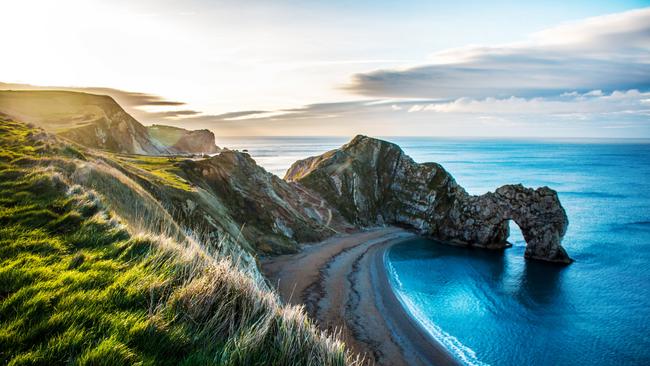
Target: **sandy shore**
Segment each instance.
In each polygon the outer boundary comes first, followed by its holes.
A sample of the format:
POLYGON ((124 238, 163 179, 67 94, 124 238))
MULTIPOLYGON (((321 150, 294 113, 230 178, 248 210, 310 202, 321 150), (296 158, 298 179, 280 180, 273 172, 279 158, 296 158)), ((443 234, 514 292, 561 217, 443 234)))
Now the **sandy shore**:
POLYGON ((339 331, 347 346, 357 353, 362 354, 372 363, 383 365, 456 365, 460 364, 407 313, 391 288, 384 262, 384 256, 388 247, 414 235, 397 228, 379 228, 352 234, 337 236, 320 243, 306 246, 299 254, 281 256, 265 260, 262 264, 264 272, 276 287, 284 301, 295 304, 304 304, 312 317, 317 319, 320 328, 339 331))

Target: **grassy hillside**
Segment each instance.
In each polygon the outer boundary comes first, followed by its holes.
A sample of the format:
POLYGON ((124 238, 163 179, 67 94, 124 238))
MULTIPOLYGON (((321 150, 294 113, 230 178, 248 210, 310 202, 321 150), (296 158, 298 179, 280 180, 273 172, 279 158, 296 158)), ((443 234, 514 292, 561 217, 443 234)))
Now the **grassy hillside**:
POLYGON ((0 91, 0 111, 20 119, 34 124, 51 132, 60 132, 88 125, 104 117, 107 109, 113 108, 114 101, 109 97, 77 92, 57 91, 0 91))
POLYGON ((31 123, 48 131, 64 136, 77 143, 96 149, 101 149, 117 153, 156 155, 211 153, 218 153, 213 132, 206 130, 189 131, 183 129, 164 126, 152 129, 144 126, 129 114, 109 96, 58 90, 0 90, 0 112, 14 119, 31 123))
MULTIPOLYGON (((147 196, 142 192, 128 193, 127 179, 116 181, 108 190, 109 174, 101 180, 86 171, 92 152, 62 142, 24 124, 0 119, 0 363, 14 365, 31 364, 53 365, 60 364, 101 365, 142 364, 197 365, 333 365, 354 363, 338 340, 316 330, 301 308, 283 306, 263 283, 221 255, 217 248, 205 246, 195 238, 173 229, 172 220, 164 224, 168 231, 160 232, 117 216, 114 210, 147 196), (116 194, 110 198, 91 189, 97 187, 116 194)), ((179 192, 189 187, 163 174, 160 179, 173 182, 179 192)), ((131 218, 154 214, 144 210, 139 213, 131 207, 131 218)), ((144 175, 147 165, 163 162, 142 162, 144 175)))
POLYGON ((258 166, 247 154, 226 150, 208 160, 189 156, 160 156, 160 146, 164 146, 167 153, 182 151, 215 151, 214 135, 208 130, 191 131, 163 126, 144 127, 132 118, 110 97, 63 91, 0 91, 0 116, 22 115, 75 146, 82 155, 64 162, 52 156, 47 157, 50 163, 58 166, 65 177, 71 182, 95 190, 109 200, 110 209, 115 211, 132 226, 157 232, 164 228, 169 236, 179 239, 189 230, 212 248, 217 248, 221 253, 239 258, 239 263, 255 272, 255 254, 275 254, 295 252, 301 242, 316 241, 350 228, 349 224, 341 221, 333 208, 316 195, 293 187, 258 166), (86 113, 97 121, 74 128, 72 120, 86 113), (99 107, 98 116, 89 111, 99 107), (151 130, 162 141, 152 137, 151 130), (71 127, 61 131, 60 126, 71 127))

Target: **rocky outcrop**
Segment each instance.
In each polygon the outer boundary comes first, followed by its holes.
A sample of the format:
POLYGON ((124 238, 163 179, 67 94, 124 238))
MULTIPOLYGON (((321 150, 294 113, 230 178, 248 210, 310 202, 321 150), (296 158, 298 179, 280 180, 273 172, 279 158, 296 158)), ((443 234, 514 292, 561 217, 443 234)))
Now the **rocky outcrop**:
POLYGON ((204 153, 213 153, 218 151, 213 134, 208 131, 189 131, 172 127, 164 128, 165 132, 173 130, 172 138, 158 140, 151 135, 148 129, 130 115, 109 96, 67 91, 0 91, 0 112, 19 120, 30 123, 87 147, 128 154, 163 155, 204 153))
POLYGON ((505 242, 509 234, 508 220, 513 220, 520 228, 527 244, 525 258, 570 264, 571 260, 561 245, 561 241, 566 231, 568 224, 568 219, 555 191, 547 187, 543 187, 535 189, 527 188, 520 184, 502 186, 495 191, 479 196, 466 195, 459 200, 457 205, 453 206, 449 214, 449 221, 441 229, 439 237, 452 241, 460 239, 460 243, 472 243, 477 246, 498 247, 505 242))
POLYGON ((188 130, 176 127, 161 125, 153 125, 147 127, 148 133, 157 141, 168 148, 172 153, 185 154, 212 154, 220 152, 220 148, 215 145, 215 137, 214 133, 208 130, 188 130))
POLYGON ((334 234, 350 230, 354 227, 343 219, 336 209, 318 195, 297 185, 286 182, 258 166, 248 154, 226 150, 208 159, 198 160, 186 160, 178 163, 188 181, 192 183, 194 190, 202 193, 202 200, 206 202, 206 197, 211 197, 212 204, 202 203, 196 211, 209 206, 220 207, 212 216, 216 222, 222 222, 227 219, 238 224, 241 233, 257 252, 264 254, 277 254, 297 251, 299 243, 319 241, 334 234))
POLYGON ((513 220, 519 225, 527 243, 526 258, 565 263, 572 262, 560 243, 568 225, 568 219, 555 191, 546 187, 535 190, 518 185, 503 186, 494 192, 478 196, 469 195, 441 165, 434 163, 417 164, 395 144, 358 135, 350 142, 339 149, 294 163, 286 173, 285 180, 298 183, 319 194, 334 206, 349 221, 359 225, 394 224, 408 227, 421 234, 458 245, 492 248, 502 248, 508 246, 507 238, 509 234, 508 221, 513 220))
POLYGON ((59 135, 82 145, 118 153, 152 155, 164 155, 174 153, 165 146, 152 139, 149 135, 147 129, 122 110, 114 110, 110 108, 105 109, 106 114, 97 119, 93 123, 59 132, 59 135))

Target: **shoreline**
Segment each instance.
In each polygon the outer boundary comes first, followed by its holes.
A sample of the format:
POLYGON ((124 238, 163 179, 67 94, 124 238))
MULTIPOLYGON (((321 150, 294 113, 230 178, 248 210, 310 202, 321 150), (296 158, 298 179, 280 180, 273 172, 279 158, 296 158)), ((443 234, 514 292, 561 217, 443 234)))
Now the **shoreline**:
POLYGON ((398 228, 389 227, 371 229, 350 234, 336 236, 315 244, 305 245, 300 253, 269 258, 262 261, 262 270, 276 288, 283 301, 292 304, 304 304, 307 311, 321 329, 337 332, 350 350, 365 357, 369 364, 388 365, 459 365, 460 363, 443 344, 434 338, 404 305, 392 285, 386 261, 388 249, 393 245, 414 237, 414 234, 398 228))

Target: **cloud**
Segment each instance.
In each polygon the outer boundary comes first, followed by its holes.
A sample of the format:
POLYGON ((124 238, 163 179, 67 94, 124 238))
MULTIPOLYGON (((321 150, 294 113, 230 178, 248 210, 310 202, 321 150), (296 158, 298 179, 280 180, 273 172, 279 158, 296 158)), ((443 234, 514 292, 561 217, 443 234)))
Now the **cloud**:
MULTIPOLYGON (((451 100, 429 99, 407 99, 365 100, 311 104, 302 107, 271 112, 251 111, 233 112, 215 116, 205 115, 180 119, 175 122, 191 128, 207 128, 222 131, 250 130, 262 134, 274 134, 278 127, 295 129, 295 133, 309 134, 315 130, 321 130, 327 126, 336 126, 337 131, 347 131, 351 134, 359 132, 376 134, 385 130, 387 135, 402 130, 410 133, 437 134, 441 122, 450 126, 470 126, 462 130, 465 134, 484 133, 471 127, 481 125, 492 129, 490 133, 497 133, 516 127, 534 128, 540 124, 557 123, 556 128, 591 121, 595 128, 599 121, 607 121, 611 126, 622 125, 632 125, 645 136, 649 135, 650 93, 632 89, 623 91, 604 92, 600 90, 592 90, 584 92, 572 91, 555 96, 526 98, 513 96, 501 98, 472 98, 464 97, 451 100)), ((580 131, 576 131, 573 136, 579 136, 580 131)), ((579 128, 590 128, 583 125, 579 128)))
MULTIPOLYGON (((162 123, 191 129, 206 128, 213 130, 218 136, 235 135, 351 135, 362 133, 373 135, 504 136, 617 137, 650 137, 650 8, 588 19, 548 29, 532 35, 524 42, 488 47, 475 46, 448 50, 431 55, 431 63, 409 68, 371 71, 354 75, 347 89, 362 95, 358 100, 308 104, 302 107, 273 110, 242 110, 219 114, 206 114, 181 107, 184 103, 170 100, 154 95, 107 88, 91 88, 27 87, 31 88, 75 90, 111 95, 139 120, 145 123, 162 123)), ((0 84, 0 88, 7 88, 8 84, 0 84)))
POLYGON ((146 112, 136 112, 142 114, 146 114, 146 118, 150 120, 153 119, 175 119, 192 116, 200 114, 200 112, 192 110, 172 110, 170 111, 146 112))
POLYGON ((545 97, 523 98, 519 97, 497 98, 490 97, 481 99, 468 98, 464 97, 448 102, 439 102, 424 104, 419 103, 412 105, 407 111, 411 113, 420 112, 427 112, 465 114, 514 115, 522 116, 541 115, 546 115, 550 117, 555 117, 583 119, 605 115, 622 114, 641 116, 647 116, 650 111, 650 106, 645 102, 650 96, 650 92, 643 92, 633 89, 625 91, 615 91, 606 94, 599 90, 595 90, 582 93, 575 91, 568 93, 564 93, 558 97, 545 97))
POLYGON ((362 133, 382 136, 402 135, 473 136, 535 136, 560 137, 650 137, 650 92, 631 90, 607 92, 596 90, 583 92, 572 91, 559 95, 546 97, 460 98, 444 101, 437 99, 381 100, 310 104, 304 107, 278 111, 274 113, 247 114, 245 120, 231 118, 218 120, 211 116, 201 116, 181 120, 184 127, 213 129, 217 135, 261 134, 266 135, 311 135, 340 134, 351 135, 362 133))
POLYGON ((247 111, 241 111, 225 113, 217 115, 202 116, 201 118, 208 118, 216 120, 226 120, 244 117, 249 117, 265 113, 269 111, 253 110, 247 111))
POLYGON ((476 98, 517 96, 530 97, 557 95, 567 91, 585 92, 595 90, 607 92, 633 89, 650 90, 650 7, 606 16, 591 18, 578 22, 563 25, 534 34, 526 42, 490 47, 474 46, 443 51, 433 55, 431 64, 402 69, 388 69, 356 74, 344 89, 359 94, 372 97, 405 98, 439 98, 454 99, 466 97, 476 98))

